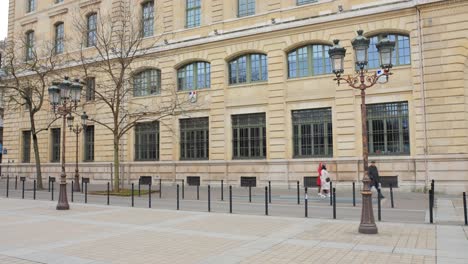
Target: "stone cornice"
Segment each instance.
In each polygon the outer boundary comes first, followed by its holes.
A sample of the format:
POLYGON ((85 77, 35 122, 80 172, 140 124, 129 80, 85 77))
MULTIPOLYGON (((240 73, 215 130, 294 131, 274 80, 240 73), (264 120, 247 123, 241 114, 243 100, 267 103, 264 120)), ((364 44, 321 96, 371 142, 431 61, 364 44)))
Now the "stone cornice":
POLYGON ((66 14, 68 12, 68 8, 62 8, 64 9, 55 10, 48 13, 49 18, 50 17, 53 17, 59 15, 66 14))

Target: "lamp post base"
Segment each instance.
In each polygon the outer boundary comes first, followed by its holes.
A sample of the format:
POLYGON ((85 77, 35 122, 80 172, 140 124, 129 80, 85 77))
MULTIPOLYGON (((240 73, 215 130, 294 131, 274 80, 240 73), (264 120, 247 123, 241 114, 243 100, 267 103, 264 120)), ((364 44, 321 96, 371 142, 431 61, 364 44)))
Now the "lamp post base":
POLYGON ((362 207, 361 222, 359 228, 359 233, 366 234, 376 234, 378 233, 378 229, 375 223, 372 206, 372 192, 370 191, 364 191, 360 194, 362 194, 362 207))
POLYGON ((61 178, 59 194, 59 198, 58 203, 56 207, 57 210, 69 210, 69 206, 67 197, 66 180, 66 175, 62 173, 61 178))
POLYGON ((75 174, 73 186, 73 191, 75 192, 79 192, 81 191, 80 188, 79 175, 75 174))

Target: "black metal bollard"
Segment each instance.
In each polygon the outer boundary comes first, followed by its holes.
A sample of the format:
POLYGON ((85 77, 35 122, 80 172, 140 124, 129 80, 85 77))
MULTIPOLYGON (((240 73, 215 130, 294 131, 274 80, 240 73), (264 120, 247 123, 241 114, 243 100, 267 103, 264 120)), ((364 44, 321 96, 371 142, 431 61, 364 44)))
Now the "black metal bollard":
POLYGON ((141 179, 139 179, 138 182, 138 196, 141 197, 141 179))
POLYGON ((182 179, 182 199, 184 199, 184 195, 185 191, 184 192, 185 188, 184 179, 182 179))
POLYGON ((22 180, 22 199, 24 199, 25 187, 25 180, 22 180))
POLYGON ((84 183, 82 179, 81 184, 81 193, 85 192, 84 191, 84 183))
POLYGON ((251 185, 249 185, 249 202, 250 204, 252 200, 251 197, 252 199, 251 194, 251 185))
POLYGON ((107 205, 111 204, 110 203, 110 182, 108 182, 107 185, 107 205))
POLYGON ((209 184, 208 187, 208 212, 211 212, 211 189, 209 184))
POLYGON ((269 203, 268 198, 269 193, 268 190, 269 192, 268 188, 269 189, 266 185, 265 187, 265 215, 268 215, 268 201, 269 203))
POLYGON ((299 206, 300 202, 300 183, 301 182, 297 181, 297 203, 299 206))
POLYGON ((199 200, 199 185, 197 185, 197 200, 199 200))
POLYGON ((390 193, 391 203, 391 208, 394 208, 394 204, 393 193, 393 189, 392 184, 389 185, 390 189, 390 193))
POLYGON ((466 192, 463 192, 463 199, 464 215, 464 219, 465 225, 468 225, 467 209, 466 194, 466 192))
POLYGON ((132 183, 131 188, 131 206, 134 207, 134 183, 132 183))
POLYGON ((433 178, 431 181, 432 198, 432 207, 436 206, 435 205, 435 181, 433 178))
POLYGON ((51 179, 50 178, 52 177, 48 176, 48 192, 52 191, 51 190, 51 179))
POLYGON ((379 187, 377 190, 378 194, 377 193, 378 198, 377 196, 378 202, 378 221, 381 221, 381 191, 379 187))
POLYGON ((15 190, 17 190, 18 176, 15 176, 15 190))
POLYGON ((54 201, 54 182, 52 182, 51 185, 51 200, 54 201))
POLYGON ((6 196, 8 199, 9 195, 9 175, 7 175, 7 179, 6 190, 6 196))
POLYGON ((152 205, 151 204, 151 182, 148 186, 148 192, 149 190, 148 197, 149 201, 148 202, 150 203, 148 204, 150 209, 152 205))
POLYGON ((272 202, 271 197, 271 181, 269 181, 268 184, 268 189, 269 203, 271 203, 272 202))
POLYGON ((333 199, 333 219, 336 219, 336 188, 334 188, 332 189, 333 195, 332 193, 333 199))
POLYGON ((36 198, 36 180, 34 180, 33 185, 33 200, 37 199, 36 198))
POLYGON ((355 183, 353 180, 352 186, 352 190, 353 194, 352 192, 353 198, 353 205, 355 208, 356 204, 355 189, 355 183))
POLYGON ((307 219, 308 215, 308 198, 307 187, 305 187, 305 194, 304 198, 305 212, 305 216, 307 219))
POLYGON ((221 201, 225 200, 224 199, 224 193, 223 188, 224 190, 223 184, 223 180, 221 180, 221 201))
POLYGON ((330 198, 330 206, 334 205, 333 204, 333 198, 330 192, 333 190, 333 184, 331 180, 330 182, 330 188, 329 192, 330 198))
POLYGON ((230 213, 232 213, 232 186, 229 186, 229 203, 230 213))
POLYGON ((74 184, 74 180, 73 182, 72 180, 70 188, 71 194, 71 202, 74 202, 74 192, 73 188, 74 184))
POLYGON ((433 206, 432 202, 433 203, 432 197, 433 193, 432 195, 433 190, 431 188, 429 191, 429 215, 431 225, 433 222, 433 206))
POLYGON ((159 179, 159 198, 162 198, 162 181, 163 180, 159 179))
POLYGON ((177 184, 177 210, 179 210, 179 184, 177 184))
POLYGON ((87 192, 88 188, 87 187, 88 183, 86 182, 84 186, 85 188, 85 203, 87 203, 87 192))

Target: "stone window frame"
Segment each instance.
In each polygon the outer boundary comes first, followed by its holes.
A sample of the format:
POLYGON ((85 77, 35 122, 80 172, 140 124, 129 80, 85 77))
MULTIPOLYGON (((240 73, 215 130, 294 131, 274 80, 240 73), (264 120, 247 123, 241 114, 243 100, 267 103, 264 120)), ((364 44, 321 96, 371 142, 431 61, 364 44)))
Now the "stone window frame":
POLYGON ((141 33, 143 37, 150 37, 154 35, 154 17, 155 19, 154 12, 154 1, 150 0, 141 3, 141 33))
POLYGON ((161 92, 161 71, 156 68, 147 68, 137 72, 133 74, 132 80, 133 86, 133 97, 140 97, 154 95, 159 95, 161 92))
POLYGON ((31 139, 32 135, 31 130, 23 130, 21 136, 22 134, 22 149, 21 162, 24 163, 30 163, 31 161, 31 139))
POLYGON ((266 112, 255 113, 231 115, 232 133, 232 158, 236 160, 245 159, 266 159, 267 155, 267 145, 266 122, 266 112))
POLYGON ((291 110, 292 126, 293 158, 325 157, 333 157, 333 132, 332 111, 332 107, 326 107, 322 108, 291 110))
POLYGON ((229 85, 234 85, 250 83, 259 83, 268 81, 268 58, 266 54, 260 53, 249 53, 242 55, 238 56, 228 62, 228 81, 229 85), (255 62, 253 61, 254 55, 259 57, 257 61, 258 63, 258 73, 259 79, 252 81, 252 71, 255 62), (241 65, 245 65, 245 71, 241 69, 241 65), (240 71, 245 72, 245 76, 241 76, 240 71), (233 72, 235 69, 235 81, 234 83, 233 72))
POLYGON ((134 128, 134 134, 135 132, 134 140, 135 138, 134 147, 134 161, 159 161, 160 128, 159 121, 152 121, 150 122, 145 122, 137 123, 134 128))
POLYGON ((296 0, 296 5, 304 5, 312 3, 315 3, 319 1, 317 0, 296 0))
POLYGON ((193 61, 195 62, 188 63, 180 67, 177 71, 177 87, 178 91, 188 91, 193 90, 206 89, 210 88, 211 84, 211 63, 204 61, 193 61))
POLYGON ((54 24, 54 30, 55 34, 54 39, 54 52, 56 55, 61 54, 64 52, 64 22, 61 22, 61 21, 54 24))
POLYGON ((291 50, 287 53, 288 79, 293 79, 306 77, 313 76, 318 76, 323 75, 332 74, 331 63, 328 54, 328 49, 333 46, 328 44, 318 43, 313 43, 300 46, 291 50))
POLYGON ((61 154, 61 128, 52 128, 51 131, 51 149, 50 162, 51 162, 55 163, 60 162, 61 154))
POLYGON ((86 28, 86 47, 93 47, 97 45, 97 22, 98 16, 97 12, 90 12, 86 17, 86 23, 87 21, 86 28))
POLYGON ((89 101, 93 101, 95 100, 96 82, 96 78, 94 77, 88 77, 87 76, 86 81, 85 99, 88 103, 89 101))
POLYGON ((35 32, 34 30, 30 30, 25 33, 25 60, 27 61, 32 60, 35 56, 35 50, 34 52, 35 44, 35 32))
POLYGON ((237 16, 240 17, 244 17, 248 16, 255 15, 256 11, 256 0, 238 0, 238 6, 237 4, 238 10, 237 16))
POLYGON ((27 1, 26 4, 26 13, 30 13, 36 11, 37 4, 36 0, 25 0, 27 1))
POLYGON ((187 118, 179 120, 180 130, 180 160, 209 160, 209 117, 199 117, 197 118, 187 118))
POLYGON ((83 161, 86 162, 90 162, 94 161, 95 157, 95 126, 93 125, 87 125, 84 127, 83 134, 83 146, 84 150, 83 161))
POLYGON ((186 22, 185 24, 186 28, 192 28, 197 27, 201 25, 201 7, 202 9, 201 1, 203 0, 186 0, 186 14, 185 19, 186 17, 186 22))

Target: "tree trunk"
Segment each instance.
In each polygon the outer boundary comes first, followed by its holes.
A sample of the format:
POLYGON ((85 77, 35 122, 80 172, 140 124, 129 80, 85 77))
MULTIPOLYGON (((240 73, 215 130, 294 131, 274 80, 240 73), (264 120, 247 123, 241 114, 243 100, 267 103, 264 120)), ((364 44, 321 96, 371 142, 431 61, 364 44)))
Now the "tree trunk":
POLYGON ((114 135, 114 184, 114 190, 118 192, 119 190, 120 192, 120 170, 119 149, 118 135, 114 135))
POLYGON ((38 140, 36 132, 34 114, 31 110, 30 113, 30 119, 31 131, 33 142, 34 153, 36 170, 36 181, 38 191, 43 189, 42 177, 41 168, 40 154, 39 151, 38 140))

